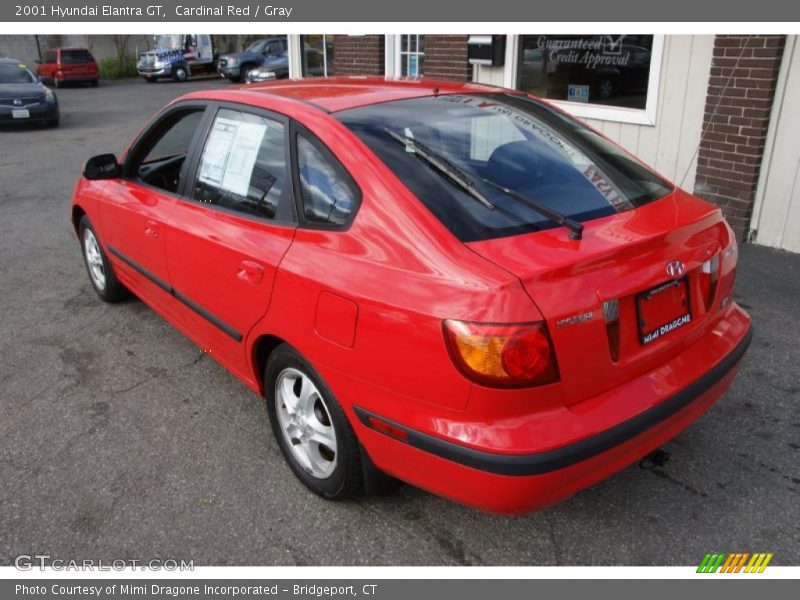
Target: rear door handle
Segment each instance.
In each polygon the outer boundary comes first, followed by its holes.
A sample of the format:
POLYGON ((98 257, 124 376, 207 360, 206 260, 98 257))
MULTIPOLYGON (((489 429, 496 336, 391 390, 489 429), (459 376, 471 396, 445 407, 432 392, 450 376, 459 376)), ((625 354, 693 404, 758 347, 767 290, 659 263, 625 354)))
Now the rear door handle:
POLYGON ((147 220, 144 231, 147 236, 155 238, 159 237, 159 223, 153 220, 147 220))
POLYGON ((239 263, 237 271, 237 277, 242 280, 252 284, 257 285, 262 281, 264 270, 263 266, 253 261, 244 260, 239 263))

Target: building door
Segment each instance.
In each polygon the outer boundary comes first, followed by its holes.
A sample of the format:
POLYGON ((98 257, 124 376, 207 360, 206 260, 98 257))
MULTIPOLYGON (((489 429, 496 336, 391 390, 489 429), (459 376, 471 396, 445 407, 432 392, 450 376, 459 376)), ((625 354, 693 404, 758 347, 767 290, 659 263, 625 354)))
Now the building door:
POLYGON ((800 145, 797 140, 797 132, 800 128, 800 112, 796 108, 800 102, 800 44, 797 36, 788 36, 784 53, 782 67, 775 95, 775 102, 771 115, 766 148, 760 176, 755 209, 751 225, 756 243, 800 253, 800 145))

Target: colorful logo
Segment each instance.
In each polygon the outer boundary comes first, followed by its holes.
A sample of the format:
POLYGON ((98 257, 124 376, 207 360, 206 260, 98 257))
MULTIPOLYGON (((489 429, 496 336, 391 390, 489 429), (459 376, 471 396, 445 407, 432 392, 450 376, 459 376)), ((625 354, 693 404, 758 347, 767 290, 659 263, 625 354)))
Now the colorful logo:
POLYGON ((773 553, 706 553, 697 570, 697 573, 763 573, 773 556, 773 553))

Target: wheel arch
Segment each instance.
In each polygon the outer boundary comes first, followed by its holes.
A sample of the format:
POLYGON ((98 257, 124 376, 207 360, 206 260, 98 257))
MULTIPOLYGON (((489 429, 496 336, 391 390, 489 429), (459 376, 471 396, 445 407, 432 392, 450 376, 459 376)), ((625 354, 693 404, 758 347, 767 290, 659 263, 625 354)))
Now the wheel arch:
POLYGON ((276 348, 282 344, 287 343, 285 340, 273 334, 266 333, 258 336, 253 343, 251 354, 251 365, 254 374, 254 378, 260 394, 264 395, 264 372, 269 357, 276 348))
POLYGON ((77 236, 79 233, 79 228, 81 219, 88 213, 84 210, 80 205, 76 204, 71 207, 71 220, 74 230, 77 236))

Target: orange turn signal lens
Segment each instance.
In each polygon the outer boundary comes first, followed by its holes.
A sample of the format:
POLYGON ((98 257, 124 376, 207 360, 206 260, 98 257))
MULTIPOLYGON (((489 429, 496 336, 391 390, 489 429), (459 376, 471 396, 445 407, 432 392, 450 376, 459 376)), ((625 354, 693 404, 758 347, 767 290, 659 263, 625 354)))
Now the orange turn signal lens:
POLYGON ((557 381, 559 377, 555 355, 546 325, 543 321, 519 324, 491 324, 446 320, 444 324, 445 336, 450 353, 458 367, 470 378, 485 385, 505 387, 517 387, 541 385, 557 381))

